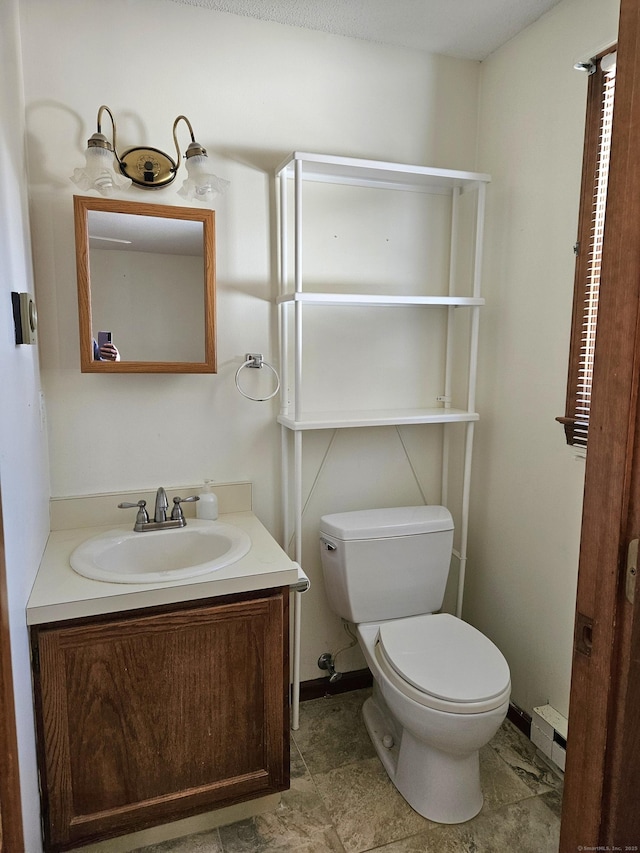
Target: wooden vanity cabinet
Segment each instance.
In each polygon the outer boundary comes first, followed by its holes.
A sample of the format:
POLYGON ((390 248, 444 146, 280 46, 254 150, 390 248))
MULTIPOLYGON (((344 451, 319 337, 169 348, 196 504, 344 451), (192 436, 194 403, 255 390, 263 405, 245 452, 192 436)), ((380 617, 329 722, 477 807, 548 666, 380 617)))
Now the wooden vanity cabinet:
POLYGON ((270 590, 71 621, 33 626, 31 632, 44 841, 46 851, 59 851, 284 790, 289 787, 288 654, 288 587, 270 590))

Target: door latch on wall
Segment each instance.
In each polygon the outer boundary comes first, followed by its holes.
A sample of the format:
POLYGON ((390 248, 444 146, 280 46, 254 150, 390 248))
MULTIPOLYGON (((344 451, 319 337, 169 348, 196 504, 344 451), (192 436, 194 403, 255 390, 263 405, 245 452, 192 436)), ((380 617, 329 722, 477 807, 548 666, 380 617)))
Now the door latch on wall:
POLYGON ((588 657, 591 656, 591 652, 593 643, 593 619, 580 612, 576 612, 576 617, 574 643, 574 650, 588 657))
POLYGON ((634 600, 637 572, 638 574, 638 556, 640 539, 635 538, 629 543, 627 561, 626 584, 626 596, 628 601, 633 604, 634 600))

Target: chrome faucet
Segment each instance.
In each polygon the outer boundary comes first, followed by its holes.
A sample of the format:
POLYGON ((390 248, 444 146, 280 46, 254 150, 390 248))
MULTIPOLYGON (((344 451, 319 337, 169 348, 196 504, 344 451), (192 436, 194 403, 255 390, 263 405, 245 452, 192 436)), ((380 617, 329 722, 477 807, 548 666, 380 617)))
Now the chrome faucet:
POLYGON ((167 519, 168 501, 164 487, 159 487, 156 495, 154 517, 153 521, 150 520, 146 505, 146 500, 142 499, 134 503, 125 502, 118 504, 118 508, 138 508, 134 529, 135 533, 162 529, 179 528, 184 527, 187 523, 180 504, 187 502, 194 502, 199 500, 199 496, 191 496, 185 499, 178 496, 173 498, 173 506, 170 517, 167 519))
POLYGON ((168 500, 164 487, 159 487, 157 491, 155 503, 154 522, 157 523, 162 523, 166 522, 167 518, 168 500))

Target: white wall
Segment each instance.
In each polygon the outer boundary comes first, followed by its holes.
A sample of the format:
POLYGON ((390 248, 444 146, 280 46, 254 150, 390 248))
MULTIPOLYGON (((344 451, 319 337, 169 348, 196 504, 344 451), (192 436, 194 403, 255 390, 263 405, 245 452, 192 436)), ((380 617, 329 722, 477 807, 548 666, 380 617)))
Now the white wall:
MULTIPOLYGON (((237 394, 232 377, 247 352, 262 352, 268 361, 276 362, 274 169, 292 150, 306 150, 463 169, 472 168, 475 159, 479 65, 220 13, 161 0, 113 0, 107 5, 96 0, 21 1, 35 267, 42 319, 43 373, 49 418, 52 494, 58 496, 183 484, 213 477, 223 481, 246 479, 254 483, 254 510, 271 531, 280 538, 280 435, 276 423, 277 403, 251 403, 237 394), (70 173, 83 162, 83 151, 101 103, 109 104, 117 119, 119 147, 145 143, 171 151, 171 125, 176 115, 186 113, 219 173, 232 185, 216 206, 218 301, 218 374, 214 376, 98 376, 79 372, 77 313, 70 173)), ((317 546, 318 519, 323 512, 391 503, 423 502, 407 450, 429 501, 439 499, 431 483, 439 473, 439 435, 406 429, 402 443, 395 430, 380 429, 336 436, 317 434, 305 440, 305 493, 314 492, 305 514, 305 569, 311 574, 312 590, 305 595, 302 679, 320 677, 316 662, 320 652, 344 645, 340 622, 328 611, 323 592, 317 546)), ((150 195, 139 190, 139 199, 178 204, 174 187, 150 195)), ((357 655, 339 660, 346 670, 363 664, 357 655)), ((403 378, 389 377, 387 384, 396 388, 403 378)), ((368 382, 380 381, 370 370, 368 382)), ((416 232, 415 245, 425 236, 416 232)))
POLYGON ((96 341, 99 330, 111 330, 113 342, 124 361, 204 362, 205 358, 205 327, 202 308, 204 301, 204 265, 202 257, 154 252, 106 250, 90 248, 91 305, 93 326, 92 333, 96 341))
POLYGON ((619 0, 566 0, 483 62, 478 167, 494 177, 488 195, 485 282, 487 309, 482 321, 478 407, 483 416, 479 425, 471 501, 470 563, 464 616, 496 640, 512 666, 513 700, 527 711, 548 701, 566 716, 568 708, 573 627, 584 470, 584 460, 576 460, 555 417, 563 414, 574 273, 573 245, 576 233, 581 170, 587 76, 572 69, 575 61, 588 58, 616 40, 619 0))
POLYGON ((48 534, 48 465, 45 431, 41 422, 39 400, 40 383, 37 346, 15 346, 11 291, 34 293, 28 220, 25 156, 25 136, 17 0, 7 0, 0 5, 0 53, 2 57, 2 74, 0 78, 0 222, 0 261, 2 265, 0 280, 0 469, 8 599, 21 785, 26 849, 31 853, 41 850, 29 655, 25 615, 25 607, 48 534))
MULTIPOLYGON (((46 456, 40 423, 36 350, 13 347, 8 290, 32 288, 20 129, 26 112, 32 226, 42 371, 47 403, 52 494, 58 496, 182 484, 206 478, 253 480, 255 510, 276 536, 280 532, 279 432, 275 424, 276 404, 251 403, 236 393, 232 375, 248 350, 275 362, 275 257, 273 169, 292 149, 308 150, 490 172, 485 287, 489 303, 482 320, 478 438, 473 485, 466 617, 495 639, 508 657, 513 676, 513 699, 527 710, 546 700, 567 713, 583 468, 566 447, 555 417, 563 411, 586 81, 571 65, 615 37, 618 0, 567 0, 483 63, 478 137, 478 65, 174 4, 166 0, 113 0, 107 6, 94 0, 20 0, 25 91, 25 106, 20 103, 16 0, 8 0, 0 11, 3 68, 10 67, 0 86, 3 143, 0 250, 7 271, 0 343, 0 455, 16 672, 28 673, 24 605, 46 536, 46 456), (187 113, 220 174, 233 182, 217 206, 218 376, 100 376, 80 374, 70 174, 79 164, 100 103, 108 103, 117 117, 120 147, 146 142, 171 151, 171 124, 176 114, 187 113)), ((305 597, 302 679, 316 678, 318 653, 344 645, 340 625, 326 607, 317 552, 317 525, 321 513, 359 507, 437 499, 439 436, 417 427, 315 434, 305 439, 305 565, 314 586, 305 597)), ((25 808, 30 852, 39 849, 28 678, 17 683, 25 808)), ((348 653, 338 661, 345 670, 362 664, 357 654, 348 653)), ((179 203, 170 188, 152 195, 160 203, 179 203)))
MULTIPOLYGON (((527 710, 543 701, 567 712, 583 470, 564 443, 562 428, 553 420, 563 409, 586 81, 571 65, 615 37, 618 0, 567 0, 483 63, 480 124, 478 120, 479 65, 173 4, 167 0, 113 1, 105 22, 103 4, 90 0, 22 0, 22 20, 32 224, 50 448, 52 493, 60 496, 195 482, 205 477, 253 480, 255 510, 276 536, 280 536, 279 432, 275 424, 276 404, 253 404, 236 393, 232 377, 245 352, 259 351, 275 362, 275 255, 273 169, 292 149, 319 151, 490 172, 485 285, 488 303, 482 322, 478 427, 465 616, 497 641, 513 668, 513 699, 527 710), (218 376, 94 376, 79 373, 70 173, 79 164, 100 103, 108 103, 117 117, 120 147, 144 142, 171 150, 170 122, 180 113, 187 113, 219 172, 233 184, 217 205, 218 376), (152 38, 140 39, 149 17, 158 22, 152 38), (94 60, 102 50, 112 67, 94 60), (94 21, 103 20, 97 43, 94 21)), ((302 679, 315 678, 318 653, 343 646, 342 629, 325 602, 316 542, 318 519, 326 511, 437 499, 439 437, 420 428, 385 429, 305 436, 305 499, 304 563, 314 585, 305 598, 302 679)), ((348 653, 338 661, 345 670, 362 664, 358 654, 348 653)), ((159 203, 179 203, 172 187, 153 196, 159 203)))
MULTIPOLYGON (((26 118, 35 285, 40 315, 39 347, 46 398, 52 495, 67 495, 181 484, 209 477, 252 480, 256 513, 280 537, 280 445, 274 404, 254 404, 237 395, 232 376, 248 350, 275 362, 275 246, 273 169, 292 149, 318 151, 490 172, 485 274, 487 309, 482 321, 478 426, 472 498, 466 617, 498 642, 512 666, 514 700, 527 710, 546 700, 567 713, 583 473, 554 419, 563 409, 586 82, 571 66, 615 38, 618 0, 567 0, 483 63, 464 62, 241 18, 160 0, 114 0, 107 7, 96 0, 9 0, 0 7, 0 31, 4 73, 0 87, 2 182, 0 186, 0 252, 5 270, 0 317, 0 458, 27 849, 40 850, 24 607, 47 534, 47 454, 40 414, 37 348, 14 347, 9 290, 32 290, 22 130, 26 118), (121 147, 145 142, 171 151, 171 122, 185 112, 218 169, 233 185, 217 206, 218 376, 95 376, 79 372, 70 174, 79 164, 101 102, 115 110, 121 147), (17 6, 21 17, 25 99, 22 103, 17 6)), ((324 598, 316 541, 319 516, 327 511, 437 499, 439 432, 416 428, 318 433, 305 438, 305 565, 314 586, 305 597, 302 678, 316 678, 318 653, 347 643, 324 598)), ((344 670, 362 665, 360 655, 349 652, 338 660, 344 670)), ((171 188, 152 195, 159 203, 179 203, 171 188)))

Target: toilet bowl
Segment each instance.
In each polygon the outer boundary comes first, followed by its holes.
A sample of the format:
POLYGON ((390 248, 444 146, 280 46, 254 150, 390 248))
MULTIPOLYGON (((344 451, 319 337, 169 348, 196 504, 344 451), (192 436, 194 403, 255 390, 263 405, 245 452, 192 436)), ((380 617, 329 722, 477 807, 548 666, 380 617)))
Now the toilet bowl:
POLYGON ((398 624, 418 620, 419 625, 393 624, 398 658, 392 658, 384 645, 384 629, 392 627, 390 623, 357 625, 360 646, 374 678, 374 692, 363 708, 364 721, 374 746, 391 780, 410 805, 420 814, 438 823, 459 823, 471 819, 480 811, 483 803, 479 773, 479 751, 495 734, 504 720, 508 709, 510 689, 509 671, 506 662, 496 647, 474 628, 446 613, 393 621, 398 624), (428 675, 428 665, 434 662, 417 660, 413 645, 402 663, 402 628, 407 628, 407 642, 414 641, 419 628, 426 628, 429 639, 437 641, 440 631, 443 639, 431 648, 435 656, 447 641, 461 629, 455 649, 445 647, 443 661, 428 675), (397 670, 401 667, 411 672, 412 662, 418 668, 409 681, 397 670), (425 625, 424 619, 433 620, 433 624, 425 625))
POLYGON ((479 750, 493 737, 505 718, 509 705, 510 681, 509 665, 497 647, 477 629, 450 614, 433 612, 441 607, 448 572, 453 530, 451 515, 443 507, 411 507, 329 515, 321 520, 321 541, 323 570, 329 601, 340 616, 355 623, 358 641, 374 679, 373 695, 363 705, 363 716, 370 738, 392 782, 411 806, 424 817, 439 823, 459 823, 471 819, 481 810, 483 801, 479 771, 479 750))

